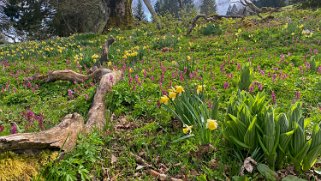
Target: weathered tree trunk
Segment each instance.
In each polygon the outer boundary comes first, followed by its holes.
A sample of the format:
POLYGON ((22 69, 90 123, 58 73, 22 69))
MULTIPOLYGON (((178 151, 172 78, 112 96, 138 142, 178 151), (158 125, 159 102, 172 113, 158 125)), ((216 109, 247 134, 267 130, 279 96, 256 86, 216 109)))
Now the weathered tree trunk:
POLYGON ((101 33, 108 30, 109 28, 114 27, 126 28, 131 26, 133 22, 132 7, 132 0, 90 0, 92 1, 84 0, 50 0, 51 3, 55 8, 57 12, 53 20, 53 24, 55 28, 56 34, 63 36, 68 36, 74 33, 86 33, 88 32, 101 33))
POLYGON ((157 28, 160 29, 161 29, 162 25, 161 27, 161 23, 158 16, 150 2, 150 0, 143 0, 150 13, 152 14, 154 20, 157 24, 157 28))
POLYGON ((107 28, 114 27, 118 27, 123 28, 131 26, 133 22, 132 7, 132 0, 103 0, 106 5, 106 11, 109 15, 106 22, 107 22, 106 26, 105 27, 105 31, 109 29, 107 28))

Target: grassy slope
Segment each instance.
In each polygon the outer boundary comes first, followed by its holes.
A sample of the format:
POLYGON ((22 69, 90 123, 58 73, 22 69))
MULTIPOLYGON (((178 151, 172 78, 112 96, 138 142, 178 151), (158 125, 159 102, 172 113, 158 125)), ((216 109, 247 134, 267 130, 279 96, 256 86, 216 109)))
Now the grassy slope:
MULTIPOLYGON (((37 125, 28 126, 28 121, 21 114, 29 108, 37 114, 44 114, 44 124, 47 129, 58 123, 66 113, 77 112, 86 117, 95 88, 91 82, 75 85, 71 83, 60 82, 38 85, 24 81, 25 77, 60 69, 71 69, 85 73, 86 71, 81 65, 91 66, 93 63, 92 54, 100 54, 100 47, 109 35, 113 35, 118 40, 111 48, 111 60, 115 68, 126 68, 124 81, 115 86, 113 94, 108 95, 106 100, 109 105, 109 109, 116 114, 114 121, 108 123, 107 130, 103 137, 104 145, 102 150, 100 163, 108 168, 110 177, 116 176, 120 179, 130 178, 134 180, 138 178, 149 180, 149 176, 140 171, 135 171, 136 163, 130 152, 139 154, 158 169, 164 167, 168 168, 167 174, 179 177, 185 175, 189 178, 197 177, 201 178, 206 176, 210 179, 220 179, 225 180, 225 176, 232 176, 238 173, 240 164, 236 158, 232 158, 233 151, 225 147, 218 131, 214 133, 216 152, 201 156, 197 155, 198 145, 191 139, 173 144, 172 141, 182 136, 181 126, 170 120, 167 113, 156 106, 162 91, 167 90, 171 85, 199 85, 203 80, 206 87, 206 93, 210 97, 219 96, 221 101, 220 118, 224 118, 225 104, 231 95, 236 91, 238 78, 237 64, 251 63, 254 75, 254 80, 263 85, 263 91, 270 95, 273 90, 277 96, 277 105, 279 109, 285 109, 294 101, 295 92, 299 91, 306 110, 304 114, 314 122, 320 122, 321 82, 321 75, 316 71, 308 70, 308 62, 313 54, 317 67, 321 65, 320 47, 321 37, 321 21, 320 10, 314 12, 301 10, 297 11, 286 10, 275 14, 275 19, 261 24, 256 18, 249 18, 245 20, 223 20, 221 24, 224 34, 217 36, 203 36, 199 30, 203 27, 198 27, 190 38, 183 36, 185 29, 178 23, 169 23, 165 25, 166 29, 159 32, 154 29, 154 25, 145 25, 139 28, 128 31, 113 30, 107 35, 77 35, 67 38, 57 38, 41 42, 28 42, 0 47, 0 90, 0 120, 6 128, 0 135, 9 134, 11 121, 17 123, 22 131, 28 132, 40 129, 37 125), (195 73, 192 79, 181 80, 177 72, 186 62, 195 73), (138 58, 123 58, 124 51, 133 49, 137 46, 142 49, 143 61, 138 58), (304 28, 314 31, 313 37, 305 38, 301 33, 304 28), (118 158, 116 163, 110 164, 112 154, 118 158), (159 83, 161 78, 162 68, 165 73, 161 88, 159 83), (164 46, 173 48, 167 52, 161 51, 164 46), (68 88, 76 93, 71 97, 68 96, 68 88), (222 87, 226 81, 229 85, 228 90, 222 87), (264 75, 259 71, 258 66, 264 71, 264 75), (187 56, 191 57, 190 61, 185 60, 187 56)), ((101 170, 95 167, 94 175, 101 170)), ((254 88, 254 92, 259 92, 258 88, 254 88)))

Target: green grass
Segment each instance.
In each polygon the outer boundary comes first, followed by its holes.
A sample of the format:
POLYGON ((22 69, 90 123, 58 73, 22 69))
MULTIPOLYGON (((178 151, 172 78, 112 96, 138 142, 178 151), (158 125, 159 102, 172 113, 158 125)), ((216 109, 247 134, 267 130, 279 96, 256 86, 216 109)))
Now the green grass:
MULTIPOLYGON (((30 85, 24 79, 38 73, 43 74, 55 70, 70 69, 86 74, 84 65, 92 66, 94 62, 91 57, 101 52, 101 47, 110 35, 118 40, 111 47, 110 56, 113 68, 124 70, 124 79, 114 87, 112 92, 105 97, 108 108, 115 114, 114 121, 108 123, 106 131, 100 134, 103 144, 102 149, 99 154, 99 166, 85 168, 91 177, 103 177, 107 170, 109 177, 121 180, 149 180, 154 179, 144 170, 136 170, 136 162, 130 153, 138 154, 158 170, 166 170, 166 174, 174 177, 201 180, 224 180, 238 174, 242 163, 236 156, 235 152, 224 140, 220 134, 228 100, 237 90, 240 72, 237 66, 249 63, 253 73, 253 82, 257 82, 254 87, 252 94, 262 91, 270 96, 273 90, 276 95, 276 102, 273 106, 279 111, 287 110, 290 105, 296 101, 295 93, 300 92, 304 110, 304 116, 314 124, 319 123, 321 114, 321 72, 309 69, 308 63, 313 56, 317 68, 321 66, 321 10, 312 11, 288 9, 274 14, 275 19, 263 23, 255 17, 249 17, 244 20, 226 19, 219 22, 222 33, 216 36, 204 34, 204 28, 213 26, 205 24, 195 28, 190 37, 184 36, 186 28, 180 22, 166 21, 162 31, 156 30, 154 23, 125 31, 114 29, 107 35, 81 34, 65 38, 55 38, 40 42, 36 41, 0 46, 0 120, 5 128, 1 135, 10 134, 10 123, 16 123, 22 132, 40 131, 36 123, 31 126, 22 113, 29 109, 35 113, 44 115, 44 128, 54 127, 68 113, 78 112, 86 118, 95 90, 95 85, 90 81, 80 84, 75 84, 61 81, 47 84, 32 81, 30 85), (215 150, 198 156, 202 149, 193 138, 174 143, 173 141, 183 136, 182 127, 175 118, 163 109, 158 107, 157 103, 163 92, 176 85, 189 86, 195 88, 204 82, 205 93, 209 100, 216 96, 220 98, 219 120, 219 129, 213 133, 215 150), (129 50, 136 51, 140 55, 124 58, 124 52, 129 50), (306 37, 301 33, 304 28, 314 32, 312 37, 306 37), (111 164, 111 155, 117 156, 117 161, 111 164), (70 88, 74 93, 72 97, 67 96, 70 88), (229 84, 228 88, 224 90, 224 84, 229 84), (186 70, 187 74, 179 75, 186 70), (191 60, 187 60, 187 56, 191 56, 191 60), (259 84, 263 87, 260 91, 259 84)), ((84 154, 76 151, 70 154, 84 154)), ((249 175, 254 178, 258 175, 249 175)))

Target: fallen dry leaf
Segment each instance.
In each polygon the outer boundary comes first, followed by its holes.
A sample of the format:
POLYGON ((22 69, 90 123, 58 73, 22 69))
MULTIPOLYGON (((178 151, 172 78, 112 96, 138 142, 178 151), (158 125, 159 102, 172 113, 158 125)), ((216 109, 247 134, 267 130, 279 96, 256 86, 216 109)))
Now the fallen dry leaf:
POLYGON ((117 162, 117 157, 112 154, 111 157, 111 164, 112 164, 116 162, 117 162))
POLYGON ((254 169, 257 164, 257 162, 253 159, 251 157, 247 157, 244 161, 243 165, 240 172, 240 175, 244 175, 244 174, 245 169, 248 173, 252 173, 254 169))
POLYGON ((144 166, 142 165, 137 164, 136 170, 140 170, 144 168, 144 166))

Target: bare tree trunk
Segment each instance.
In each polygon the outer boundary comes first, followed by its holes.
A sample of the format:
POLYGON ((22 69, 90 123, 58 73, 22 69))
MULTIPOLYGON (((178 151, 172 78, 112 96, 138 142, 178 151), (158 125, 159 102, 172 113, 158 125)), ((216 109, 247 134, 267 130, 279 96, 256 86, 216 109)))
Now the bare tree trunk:
POLYGON ((107 6, 106 12, 110 13, 109 14, 109 15, 106 27, 105 26, 105 31, 109 29, 107 28, 114 27, 118 27, 122 28, 129 27, 131 26, 133 22, 132 9, 132 0, 104 0, 107 6))
POLYGON ((152 6, 150 2, 150 0, 143 0, 150 13, 152 14, 153 18, 157 24, 157 28, 160 29, 162 28, 161 23, 157 14, 152 6))
POLYGON ((63 36, 68 36, 74 33, 81 33, 90 32, 101 33, 105 31, 112 27, 117 27, 124 28, 131 27, 133 23, 132 6, 132 0, 90 0, 92 1, 84 0, 50 0, 52 5, 54 6, 57 11, 53 21, 57 34, 63 36))

